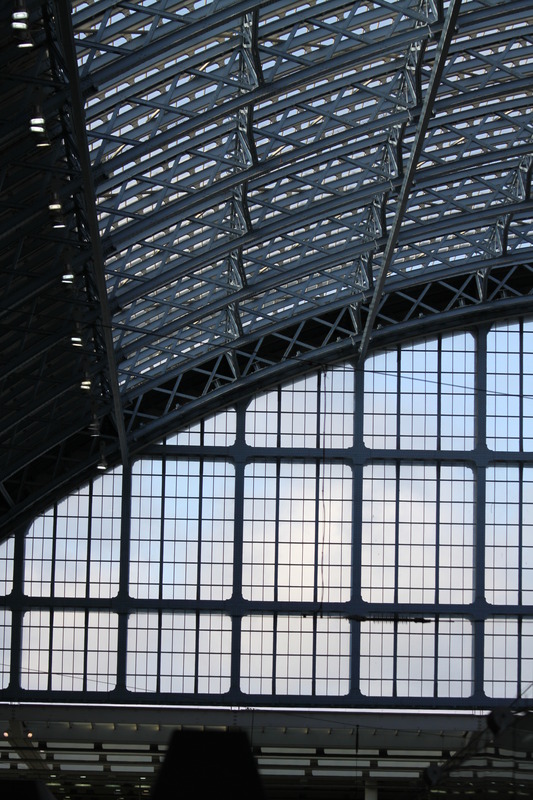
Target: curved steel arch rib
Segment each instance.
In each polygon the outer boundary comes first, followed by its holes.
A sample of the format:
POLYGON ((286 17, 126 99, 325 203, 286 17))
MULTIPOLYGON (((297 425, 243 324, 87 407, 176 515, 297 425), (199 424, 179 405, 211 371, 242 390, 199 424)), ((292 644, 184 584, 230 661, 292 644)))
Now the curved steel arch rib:
MULTIPOLYGON (((54 23, 59 4, 50 3, 47 33, 70 69, 77 69, 84 104, 61 94, 67 119, 85 119, 86 133, 72 125, 68 152, 88 155, 94 192, 82 173, 83 157, 69 159, 69 184, 83 189, 70 232, 76 260, 90 276, 92 325, 102 346, 93 353, 92 372, 102 376, 95 401, 76 408, 74 396, 64 408, 61 430, 48 424, 21 450, 19 436, 6 440, 9 457, 3 475, 2 536, 93 471, 102 451, 111 465, 169 430, 281 379, 329 361, 356 357, 361 340, 363 351, 406 337, 531 311, 533 237, 531 220, 533 29, 526 0, 470 0, 445 5, 438 0, 287 2, 130 2, 121 4, 73 2, 72 36, 54 23), (98 218, 99 242, 84 228, 83 249, 76 240, 80 221, 98 218), (101 437, 89 439, 89 427, 101 437)), ((14 414, 11 425, 43 425, 43 403, 33 402, 14 414)), ((60 392, 50 387, 44 400, 57 411, 60 392)), ((54 336, 67 338, 70 331, 56 325, 54 336)))

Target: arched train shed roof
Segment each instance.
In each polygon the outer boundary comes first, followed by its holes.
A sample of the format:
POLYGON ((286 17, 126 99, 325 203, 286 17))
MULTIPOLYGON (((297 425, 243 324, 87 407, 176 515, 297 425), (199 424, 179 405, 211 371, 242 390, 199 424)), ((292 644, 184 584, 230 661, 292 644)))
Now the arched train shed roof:
POLYGON ((2 7, 0 302, 0 536, 5 536, 92 473, 103 454, 109 464, 126 461, 166 432, 282 379, 342 358, 361 362, 368 350, 404 338, 529 313, 532 308, 533 204, 531 200, 533 31, 530 0, 413 0, 185 2, 166 0, 73 0, 72 14, 60 0, 28 1, 29 31, 13 30, 11 2, 2 7), (25 35, 33 47, 18 47, 25 35))

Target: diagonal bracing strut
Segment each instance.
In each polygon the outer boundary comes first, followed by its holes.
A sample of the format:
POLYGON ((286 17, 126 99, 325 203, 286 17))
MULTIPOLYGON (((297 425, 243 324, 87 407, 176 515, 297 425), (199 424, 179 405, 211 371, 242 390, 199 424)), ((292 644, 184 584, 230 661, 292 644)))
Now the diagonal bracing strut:
POLYGON ((434 63, 423 104, 409 160, 404 176, 398 199, 397 209, 384 251, 383 260, 375 285, 368 315, 359 346, 358 363, 362 364, 365 359, 382 295, 387 274, 393 259, 404 215, 417 166, 444 68, 450 44, 456 31, 456 24, 462 0, 452 0, 449 6, 440 39, 436 50, 434 63))

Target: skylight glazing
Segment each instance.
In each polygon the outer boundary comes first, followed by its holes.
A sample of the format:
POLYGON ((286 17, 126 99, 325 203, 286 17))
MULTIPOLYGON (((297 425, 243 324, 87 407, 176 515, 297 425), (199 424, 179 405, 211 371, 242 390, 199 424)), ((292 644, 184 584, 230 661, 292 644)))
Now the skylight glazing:
MULTIPOLYGON (((371 0, 249 3, 133 2, 121 7, 104 0, 89 3, 73 2, 73 22, 102 241, 107 257, 106 272, 121 393, 130 398, 227 350, 249 353, 249 346, 276 326, 364 303, 378 275, 435 60, 448 3, 437 0, 402 0, 385 4, 371 0)), ((461 5, 461 20, 450 47, 407 203, 388 280, 390 290, 418 294, 421 284, 439 283, 449 273, 477 275, 475 303, 485 300, 492 261, 532 246, 528 183, 531 164, 531 78, 533 51, 530 28, 518 1, 496 5, 490 0, 469 0, 461 5)), ((433 298, 414 302, 416 315, 434 313, 433 298)), ((380 324, 395 322, 384 315, 380 324)))

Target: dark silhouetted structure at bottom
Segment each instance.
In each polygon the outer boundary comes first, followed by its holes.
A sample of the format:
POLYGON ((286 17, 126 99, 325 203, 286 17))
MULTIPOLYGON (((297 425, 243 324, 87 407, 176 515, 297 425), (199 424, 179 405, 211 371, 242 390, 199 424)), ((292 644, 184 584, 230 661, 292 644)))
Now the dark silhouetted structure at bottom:
POLYGON ((192 794, 197 798, 223 797, 227 794, 234 800, 263 800, 264 796, 260 779, 246 734, 242 731, 214 732, 176 731, 171 738, 168 750, 155 784, 151 800, 169 800, 186 797, 192 794))
POLYGON ((52 794, 43 782, 37 781, 2 780, 0 784, 0 795, 3 800, 55 800, 56 796, 52 794))

